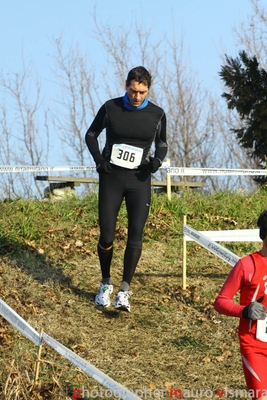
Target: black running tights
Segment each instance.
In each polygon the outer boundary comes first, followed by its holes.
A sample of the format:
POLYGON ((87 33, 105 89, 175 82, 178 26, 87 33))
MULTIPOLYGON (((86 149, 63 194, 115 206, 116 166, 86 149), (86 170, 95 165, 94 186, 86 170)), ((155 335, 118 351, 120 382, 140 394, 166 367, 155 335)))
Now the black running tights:
POLYGON ((124 256, 124 261, 123 280, 130 284, 142 251, 142 242, 143 230, 149 213, 151 197, 151 174, 147 171, 142 171, 119 169, 113 166, 111 174, 99 174, 99 216, 100 234, 98 251, 103 279, 110 277, 110 268, 113 251, 113 243, 115 236, 117 216, 124 198, 128 217, 128 232, 127 243, 124 256), (108 250, 100 251, 104 249, 110 249, 108 250))

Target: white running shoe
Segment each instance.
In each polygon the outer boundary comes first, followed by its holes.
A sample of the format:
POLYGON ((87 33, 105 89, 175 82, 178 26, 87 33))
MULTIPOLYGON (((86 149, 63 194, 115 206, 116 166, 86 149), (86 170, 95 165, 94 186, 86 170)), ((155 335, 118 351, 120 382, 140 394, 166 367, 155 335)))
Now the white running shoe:
POLYGON ((130 312, 130 308, 129 297, 131 296, 132 292, 128 291, 119 291, 117 294, 113 303, 113 307, 116 309, 123 310, 121 311, 126 311, 130 312))
POLYGON ((95 299, 95 303, 97 306, 108 307, 110 306, 110 295, 112 294, 113 290, 113 285, 104 283, 101 282, 100 285, 98 292, 96 295, 95 299))

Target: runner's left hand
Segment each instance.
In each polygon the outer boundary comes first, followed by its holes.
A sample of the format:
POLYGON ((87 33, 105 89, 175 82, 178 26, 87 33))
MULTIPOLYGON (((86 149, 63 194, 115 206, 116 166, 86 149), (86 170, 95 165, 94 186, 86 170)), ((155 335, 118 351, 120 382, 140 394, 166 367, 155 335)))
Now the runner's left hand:
POLYGON ((263 295, 260 299, 251 303, 243 309, 242 313, 242 317, 247 319, 258 320, 264 320, 266 317, 266 307, 262 304, 260 303, 263 301, 264 297, 263 295))
POLYGON ((152 157, 150 157, 150 161, 147 165, 147 169, 152 173, 153 173, 157 172, 159 168, 161 165, 161 163, 159 159, 152 157))

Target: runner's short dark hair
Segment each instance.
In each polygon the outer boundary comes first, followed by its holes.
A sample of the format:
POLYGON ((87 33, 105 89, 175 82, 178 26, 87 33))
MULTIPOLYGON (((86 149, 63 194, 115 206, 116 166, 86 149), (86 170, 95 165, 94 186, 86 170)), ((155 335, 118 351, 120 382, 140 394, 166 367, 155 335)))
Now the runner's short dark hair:
POLYGON ((141 66, 137 66, 129 71, 128 74, 126 81, 126 85, 127 87, 129 86, 131 81, 134 80, 138 82, 138 83, 142 83, 148 86, 148 88, 150 88, 152 81, 152 77, 151 75, 145 67, 141 66))

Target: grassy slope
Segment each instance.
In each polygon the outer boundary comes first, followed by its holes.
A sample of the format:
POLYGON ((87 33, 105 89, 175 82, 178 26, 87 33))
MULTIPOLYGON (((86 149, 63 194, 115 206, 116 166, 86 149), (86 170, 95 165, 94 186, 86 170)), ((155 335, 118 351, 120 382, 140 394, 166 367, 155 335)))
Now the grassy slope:
MULTIPOLYGON (((149 390, 165 390, 166 399, 170 388, 179 388, 183 390, 214 390, 213 398, 219 398, 215 390, 224 388, 245 389, 241 366, 236 331, 238 320, 216 314, 212 305, 215 297, 231 267, 193 242, 187 245, 187 290, 182 290, 182 216, 187 214, 187 223, 198 230, 255 228, 258 215, 265 207, 265 189, 249 195, 240 193, 232 194, 227 192, 206 196, 193 192, 185 192, 182 197, 174 196, 170 203, 164 195, 154 195, 150 215, 144 233, 143 253, 132 286, 131 314, 110 310, 104 312, 95 308, 93 301, 99 282, 100 274, 96 249, 98 234, 96 196, 57 203, 21 200, 1 203, 0 250, 0 297, 38 331, 43 330, 120 383, 132 390, 143 390, 149 399, 149 390)), ((8 400, 23 399, 70 399, 74 387, 100 390, 99 383, 81 371, 45 344, 42 349, 40 372, 37 384, 33 385, 38 348, 0 317, 0 398, 8 400)), ((126 238, 126 213, 123 206, 118 219, 115 247, 112 269, 115 288, 120 284, 123 254, 126 238)), ((237 244, 225 246, 240 256, 259 248, 259 244, 237 244)))

